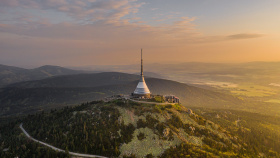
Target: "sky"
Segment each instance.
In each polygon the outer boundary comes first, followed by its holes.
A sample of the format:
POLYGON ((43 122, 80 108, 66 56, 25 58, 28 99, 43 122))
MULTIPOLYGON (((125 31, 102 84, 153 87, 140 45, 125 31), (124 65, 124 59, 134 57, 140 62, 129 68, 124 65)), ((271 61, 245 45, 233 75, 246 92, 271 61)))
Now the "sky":
POLYGON ((143 48, 143 55, 145 63, 171 63, 194 62, 231 62, 272 61, 280 61, 280 0, 274 0, 148 0, 31 0, 0 0, 0 64, 23 67, 48 65, 71 66, 112 65, 122 65, 135 64, 139 62, 141 48, 143 48))

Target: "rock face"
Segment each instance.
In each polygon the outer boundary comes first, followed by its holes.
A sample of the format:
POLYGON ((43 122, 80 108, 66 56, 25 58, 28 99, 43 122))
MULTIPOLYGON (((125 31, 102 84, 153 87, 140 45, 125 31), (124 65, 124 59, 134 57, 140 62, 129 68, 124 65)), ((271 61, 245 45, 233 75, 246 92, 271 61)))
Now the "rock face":
POLYGON ((193 111, 190 109, 188 109, 188 113, 189 115, 193 115, 193 111))
POLYGON ((163 132, 164 137, 167 137, 169 135, 170 131, 170 129, 169 128, 165 128, 163 132))

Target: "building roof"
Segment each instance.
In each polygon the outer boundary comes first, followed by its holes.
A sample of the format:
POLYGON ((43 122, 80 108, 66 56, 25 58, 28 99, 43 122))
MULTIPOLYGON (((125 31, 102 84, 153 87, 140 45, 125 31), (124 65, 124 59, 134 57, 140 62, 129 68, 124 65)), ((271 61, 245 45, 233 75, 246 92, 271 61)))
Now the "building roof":
POLYGON ((150 92, 148 88, 144 79, 144 75, 143 77, 141 74, 139 82, 134 92, 134 94, 150 94, 150 92))

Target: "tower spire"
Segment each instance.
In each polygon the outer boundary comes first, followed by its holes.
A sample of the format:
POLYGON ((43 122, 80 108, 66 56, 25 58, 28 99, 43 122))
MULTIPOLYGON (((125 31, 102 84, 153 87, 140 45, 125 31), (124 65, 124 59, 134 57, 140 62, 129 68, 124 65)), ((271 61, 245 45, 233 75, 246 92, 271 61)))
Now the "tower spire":
POLYGON ((143 67, 142 48, 141 49, 141 72, 139 82, 133 94, 131 95, 138 97, 150 98, 150 94, 151 94, 146 84, 143 73, 143 67))
POLYGON ((142 47, 141 49, 141 76, 143 76, 143 65, 142 52, 142 47))

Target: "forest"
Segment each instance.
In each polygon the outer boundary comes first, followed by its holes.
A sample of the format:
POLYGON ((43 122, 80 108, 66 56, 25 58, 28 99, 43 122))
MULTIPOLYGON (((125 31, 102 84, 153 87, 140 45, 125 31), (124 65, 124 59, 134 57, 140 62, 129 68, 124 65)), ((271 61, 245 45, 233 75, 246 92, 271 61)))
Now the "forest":
MULTIPOLYGON (((124 147, 129 147, 133 142, 143 144, 147 141, 152 140, 160 144, 169 143, 169 146, 159 152, 149 151, 144 152, 144 157, 213 157, 217 156, 224 157, 256 157, 262 154, 265 157, 279 157, 279 137, 270 138, 271 135, 264 136, 260 133, 256 133, 258 126, 247 122, 250 126, 241 121, 240 125, 233 128, 227 124, 226 119, 214 119, 217 114, 222 115, 223 111, 208 111, 209 115, 202 114, 202 109, 194 109, 195 113, 187 111, 188 109, 180 105, 149 105, 120 100, 114 100, 105 104, 103 101, 96 101, 82 104, 78 106, 68 107, 58 110, 54 109, 49 112, 42 112, 15 119, 8 123, 1 123, 1 127, 0 148, 1 152, 0 157, 13 157, 17 156, 24 157, 69 157, 69 153, 58 153, 46 147, 40 145, 27 139, 23 133, 17 128, 22 121, 24 127, 32 137, 67 151, 99 155, 110 157, 140 157, 138 153, 124 153, 124 147), (135 114, 128 114, 129 122, 121 109, 135 114), (191 139, 201 140, 201 144, 193 142, 191 139), (129 118, 133 115, 134 122, 129 118), (247 130, 251 132, 243 132, 247 130)), ((232 121, 236 120, 237 115, 227 115, 227 120, 232 121)), ((160 146, 154 148, 154 150, 159 150, 160 146)))

